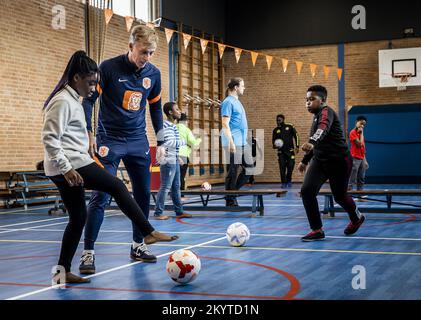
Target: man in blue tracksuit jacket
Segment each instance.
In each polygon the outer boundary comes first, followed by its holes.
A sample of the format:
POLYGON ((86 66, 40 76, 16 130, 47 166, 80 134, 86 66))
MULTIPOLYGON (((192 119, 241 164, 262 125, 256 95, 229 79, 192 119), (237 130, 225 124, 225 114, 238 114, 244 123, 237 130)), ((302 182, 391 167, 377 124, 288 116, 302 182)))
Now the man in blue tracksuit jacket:
MULTIPOLYGON (((148 101, 150 114, 155 134, 163 128, 163 118, 161 104, 161 77, 159 69, 149 62, 157 47, 158 37, 154 30, 143 24, 132 28, 129 41, 129 52, 102 62, 100 66, 100 79, 97 91, 91 98, 85 98, 83 102, 87 123, 87 128, 90 134, 90 154, 98 160, 108 172, 116 175, 120 161, 122 160, 130 178, 134 197, 145 216, 149 217, 150 193, 150 163, 149 144, 146 133, 146 106, 148 101), (97 136, 94 137, 91 123, 93 106, 99 96, 100 102, 97 136)), ((109 200, 109 195, 105 193, 94 191, 88 204, 88 216, 85 228, 84 248, 79 269, 82 274, 90 274, 95 273, 94 245, 104 216, 104 210, 109 200)), ((156 262, 156 256, 151 253, 143 242, 143 238, 139 230, 133 224, 133 242, 130 252, 131 259, 146 262, 156 262)), ((158 147, 157 153, 166 152, 162 147, 158 147)))

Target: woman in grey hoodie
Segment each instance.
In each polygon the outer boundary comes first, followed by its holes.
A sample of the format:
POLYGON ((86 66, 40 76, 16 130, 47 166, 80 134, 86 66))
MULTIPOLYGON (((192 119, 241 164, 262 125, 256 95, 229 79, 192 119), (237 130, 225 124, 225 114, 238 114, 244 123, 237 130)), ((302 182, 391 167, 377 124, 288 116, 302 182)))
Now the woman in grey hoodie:
POLYGON ((61 79, 44 104, 44 124, 42 132, 42 139, 45 151, 44 164, 46 174, 58 187, 61 197, 69 215, 69 221, 63 236, 61 251, 58 265, 63 267, 65 271, 65 276, 57 274, 53 276, 56 283, 80 283, 91 281, 70 273, 71 263, 81 237, 87 215, 85 199, 85 189, 96 190, 106 192, 113 197, 124 214, 128 216, 142 232, 146 245, 162 241, 172 241, 178 239, 178 236, 170 236, 156 231, 148 221, 122 181, 101 168, 88 153, 89 141, 83 107, 80 102, 80 97, 87 97, 93 94, 97 84, 99 71, 96 63, 86 55, 85 51, 77 51, 72 56, 61 79))

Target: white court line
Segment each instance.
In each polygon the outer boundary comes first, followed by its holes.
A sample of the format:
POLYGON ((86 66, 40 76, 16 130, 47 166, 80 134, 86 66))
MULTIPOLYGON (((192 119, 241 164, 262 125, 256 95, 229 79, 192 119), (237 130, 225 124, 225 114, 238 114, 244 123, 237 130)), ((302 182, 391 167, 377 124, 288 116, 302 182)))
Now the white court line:
POLYGON ((36 220, 25 222, 12 224, 6 225, 0 225, 1 228, 6 227, 16 226, 20 225, 31 224, 42 222, 55 220, 66 219, 69 217, 67 216, 65 217, 52 218, 40 220, 36 220))
MULTIPOLYGON (((17 300, 31 296, 40 293, 48 291, 52 289, 58 288, 63 285, 58 284, 53 286, 30 292, 20 295, 5 299, 6 300, 17 300)), ((144 262, 141 261, 137 261, 132 263, 127 264, 117 267, 106 270, 89 276, 83 277, 86 279, 96 277, 102 275, 119 270, 136 265, 144 262)), ((198 244, 186 247, 183 249, 189 249, 202 246, 205 245, 219 241, 226 238, 225 236, 220 238, 219 238, 198 244)), ((159 258, 170 255, 170 254, 174 252, 174 250, 157 256, 159 258)))
MULTIPOLYGON (((377 237, 345 236, 326 236, 326 238, 339 239, 372 240, 402 241, 421 241, 421 238, 406 238, 398 237, 400 238, 388 237, 377 237)), ((301 238, 304 234, 271 234, 267 233, 263 234, 259 233, 251 233, 251 236, 270 237, 301 238)), ((199 235, 225 235, 225 232, 204 232, 182 231, 164 231, 159 232, 168 233, 184 234, 199 235)), ((38 230, 33 229, 39 227, 33 227, 31 228, 17 229, 13 229, 13 231, 30 231, 53 232, 63 232, 63 229, 47 229, 43 230, 37 229, 38 230)), ((132 230, 101 230, 101 233, 132 233, 132 230)))
MULTIPOLYGON (((36 228, 40 228, 50 226, 63 224, 68 223, 68 221, 64 221, 64 222, 55 223, 51 224, 45 224, 38 226, 25 228, 17 229, 11 229, 4 231, 0 231, 0 234, 3 234, 18 231, 23 231, 32 230, 36 228)), ((8 226, 12 226, 24 224, 30 224, 39 222, 55 220, 60 219, 68 219, 68 216, 65 217, 55 218, 35 221, 27 223, 20 223, 8 226)), ((108 217, 120 215, 122 213, 117 213, 113 214, 106 214, 105 217, 108 217)), ((0 226, 0 229, 4 229, 5 227, 9 227, 6 225, 4 226, 0 226)), ((114 212, 119 210, 110 210, 106 212, 114 212)))
POLYGON ((12 211, 8 211, 6 210, 0 211, 0 214, 6 214, 17 213, 31 211, 35 211, 35 210, 51 208, 51 206, 40 206, 42 207, 37 207, 26 209, 26 210, 24 209, 12 211))
MULTIPOLYGON (((65 222, 61 222, 49 224, 38 226, 31 227, 18 229, 10 229, 5 231, 1 231, 0 234, 8 233, 12 232, 21 231, 38 231, 34 229, 45 227, 57 225, 66 224, 69 222, 67 221, 63 221, 65 222)), ((118 213, 114 214, 110 214, 105 217, 117 216, 115 215, 121 215, 118 213)), ((61 230, 62 233, 65 230, 61 230)))
MULTIPOLYGON (((6 225, 0 225, 0 228, 4 227, 17 226, 17 225, 30 224, 47 221, 63 219, 67 219, 69 217, 67 216, 63 217, 61 217, 45 219, 41 220, 35 220, 24 222, 12 224, 6 225)), ((105 213, 118 211, 120 210, 112 209, 110 210, 105 210, 105 213)))

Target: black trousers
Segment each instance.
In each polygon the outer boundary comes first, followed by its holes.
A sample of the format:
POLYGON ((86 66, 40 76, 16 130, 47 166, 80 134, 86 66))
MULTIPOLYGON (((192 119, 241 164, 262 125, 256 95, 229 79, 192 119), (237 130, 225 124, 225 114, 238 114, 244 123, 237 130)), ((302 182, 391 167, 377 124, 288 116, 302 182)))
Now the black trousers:
POLYGON ((84 186, 78 186, 70 187, 63 175, 49 177, 58 187, 61 197, 69 215, 69 221, 64 232, 59 260, 58 264, 64 267, 67 273, 71 268, 71 262, 77 249, 87 217, 87 212, 85 198, 85 189, 96 190, 108 193, 113 197, 121 210, 141 231, 143 236, 148 235, 155 230, 145 217, 142 211, 122 181, 101 168, 95 162, 76 170, 82 177, 84 181, 84 186))
POLYGON ((289 155, 284 153, 278 153, 278 159, 280 174, 281 179, 281 183, 285 184, 286 183, 290 183, 292 180, 292 175, 295 165, 295 158, 294 154, 289 155))
MULTIPOLYGON (((251 149, 247 146, 242 147, 237 145, 236 153, 232 153, 226 149, 225 151, 227 156, 229 153, 229 162, 227 165, 227 175, 225 181, 225 190, 238 190, 247 183, 250 177, 250 174, 248 174, 247 169, 253 167, 253 160, 251 156, 251 149)), ((236 197, 234 196, 226 196, 226 201, 234 201, 236 197)))
POLYGON ((348 181, 352 168, 352 158, 350 155, 345 157, 327 161, 321 161, 314 158, 312 159, 306 172, 301 190, 302 201, 312 230, 316 230, 322 228, 322 223, 317 198, 318 193, 323 184, 328 180, 329 180, 331 190, 335 200, 348 214, 351 221, 355 224, 359 219, 359 218, 356 212, 357 208, 353 199, 347 192, 348 181))
POLYGON ((187 157, 182 157, 182 159, 184 163, 183 165, 180 165, 180 191, 185 190, 185 178, 188 168, 189 158, 187 157))

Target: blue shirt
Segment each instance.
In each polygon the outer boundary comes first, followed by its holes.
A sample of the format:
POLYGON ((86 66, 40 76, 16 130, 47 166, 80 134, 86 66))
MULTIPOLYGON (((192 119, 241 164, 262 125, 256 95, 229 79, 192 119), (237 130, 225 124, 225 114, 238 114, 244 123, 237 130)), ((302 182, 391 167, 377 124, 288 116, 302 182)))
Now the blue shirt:
MULTIPOLYGON (((247 137, 248 125, 245 110, 241 102, 236 98, 232 96, 227 96, 223 101, 221 105, 221 116, 224 117, 225 116, 230 118, 229 125, 235 146, 243 146, 247 144, 247 137)), ((226 148, 229 144, 228 140, 225 136, 224 132, 222 132, 221 137, 222 146, 226 148)))
POLYGON ((92 115, 92 107, 99 95, 100 98, 100 105, 98 129, 98 133, 101 134, 123 137, 129 137, 146 135, 146 102, 149 102, 152 123, 156 134, 163 128, 163 118, 161 104, 161 77, 159 69, 149 62, 142 68, 138 71, 136 66, 129 61, 127 53, 104 61, 100 64, 100 80, 94 95, 83 100, 83 105, 85 112, 88 130, 92 131, 91 119, 92 115))

